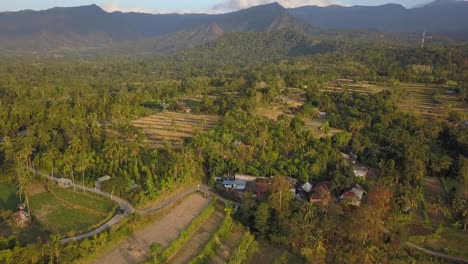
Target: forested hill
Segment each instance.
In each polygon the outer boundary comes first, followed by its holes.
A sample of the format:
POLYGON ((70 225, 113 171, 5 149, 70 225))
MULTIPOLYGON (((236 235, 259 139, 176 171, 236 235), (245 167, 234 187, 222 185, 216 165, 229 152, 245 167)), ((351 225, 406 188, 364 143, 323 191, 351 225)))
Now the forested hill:
POLYGON ((353 6, 349 7, 337 6, 320 7, 316 6, 306 6, 289 10, 290 13, 302 19, 308 23, 315 25, 322 28, 335 29, 352 29, 357 30, 372 29, 389 32, 405 32, 420 33, 425 32, 438 35, 444 35, 460 39, 468 39, 468 1, 443 0, 439 0, 421 7, 408 9, 398 4, 389 4, 378 6, 353 6))
POLYGON ((259 33, 233 33, 227 34, 217 40, 187 51, 180 54, 175 57, 178 60, 188 62, 188 61, 205 63, 210 62, 237 65, 243 65, 252 63, 271 62, 283 59, 320 53, 330 52, 334 50, 335 46, 325 44, 306 35, 295 31, 280 30, 278 31, 259 33))
POLYGON ((287 29, 302 30, 306 25, 290 15, 287 10, 278 4, 274 3, 250 8, 236 12, 218 15, 198 14, 181 15, 177 14, 160 14, 156 15, 136 13, 123 13, 119 12, 107 13, 96 5, 67 8, 55 8, 43 11, 0 12, 0 50, 11 50, 44 51, 62 49, 98 48, 115 46, 124 43, 133 42, 139 44, 150 39, 156 47, 162 42, 167 42, 169 38, 172 45, 182 47, 201 44, 214 39, 226 32, 266 32, 281 29, 287 29))

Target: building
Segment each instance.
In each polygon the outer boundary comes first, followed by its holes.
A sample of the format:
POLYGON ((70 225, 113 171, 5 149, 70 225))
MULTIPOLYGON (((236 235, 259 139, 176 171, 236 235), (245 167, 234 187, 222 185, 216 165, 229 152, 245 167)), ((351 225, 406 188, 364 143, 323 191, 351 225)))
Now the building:
POLYGON ((327 113, 325 112, 319 112, 317 116, 320 118, 322 118, 322 119, 327 117, 327 113))
POLYGON ((111 178, 111 177, 107 175, 102 177, 101 177, 96 180, 95 183, 95 187, 96 189, 100 189, 103 182, 110 180, 111 178))
POLYGON ((357 185, 348 191, 343 193, 339 198, 341 202, 354 206, 360 206, 363 196, 363 195, 367 193, 361 186, 357 185))
POLYGON ((316 184, 311 190, 311 192, 309 196, 309 202, 314 203, 323 203, 321 204, 326 205, 330 202, 331 198, 330 187, 330 183, 326 181, 321 181, 316 184))
POLYGON ((255 182, 257 179, 257 177, 255 176, 243 174, 237 174, 237 172, 234 176, 234 179, 237 180, 242 180, 248 182, 255 182))
POLYGON ((366 178, 368 174, 369 170, 369 168, 368 167, 360 166, 355 165, 354 167, 353 165, 353 171, 355 176, 358 177, 366 178))
POLYGON ((72 181, 69 179, 64 178, 60 178, 59 180, 58 178, 58 183, 59 187, 66 188, 68 188, 73 185, 72 181))
POLYGON ((242 180, 226 180, 222 182, 223 186, 227 189, 231 189, 241 191, 245 190, 246 186, 246 181, 242 180))
POLYGON ((301 190, 305 191, 306 193, 310 193, 312 189, 313 186, 308 182, 307 182, 303 184, 298 188, 301 190))

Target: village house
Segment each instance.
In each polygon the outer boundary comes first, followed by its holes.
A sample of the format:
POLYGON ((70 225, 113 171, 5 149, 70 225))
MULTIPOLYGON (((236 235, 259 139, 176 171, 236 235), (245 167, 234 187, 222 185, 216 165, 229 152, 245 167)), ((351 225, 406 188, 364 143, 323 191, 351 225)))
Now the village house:
POLYGON ((343 193, 339 198, 340 201, 346 204, 359 207, 361 203, 363 195, 367 193, 360 185, 356 184, 356 186, 352 188, 352 189, 348 191, 343 193))
POLYGON ((64 178, 60 178, 59 180, 58 178, 58 186, 64 188, 70 188, 68 187, 72 186, 72 181, 69 179, 64 178))
POLYGON ((321 204, 326 205, 330 202, 331 198, 330 187, 330 183, 326 181, 321 181, 316 184, 311 190, 311 192, 309 198, 309 202, 314 203, 323 203, 321 204))
POLYGON ((222 183, 224 187, 224 188, 229 189, 241 191, 245 190, 246 186, 246 181, 242 180, 224 180, 222 183))
POLYGON ((327 117, 327 113, 325 112, 320 112, 316 115, 320 118, 323 119, 327 117))

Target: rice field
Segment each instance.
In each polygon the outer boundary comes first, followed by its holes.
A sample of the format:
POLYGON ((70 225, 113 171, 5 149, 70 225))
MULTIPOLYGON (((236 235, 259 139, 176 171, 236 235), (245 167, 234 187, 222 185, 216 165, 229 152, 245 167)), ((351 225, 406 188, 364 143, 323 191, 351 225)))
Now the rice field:
POLYGON ((214 128, 218 120, 218 116, 203 115, 173 112, 162 112, 157 114, 137 119, 133 123, 134 126, 141 128, 146 137, 147 142, 154 148, 163 148, 170 147, 178 149, 182 147, 185 139, 193 137, 197 131, 203 132, 214 128))
POLYGON ((326 83, 321 89, 321 91, 330 92, 342 92, 346 91, 351 92, 356 92, 366 94, 374 94, 385 90, 392 91, 395 96, 397 104, 400 110, 406 112, 428 117, 446 117, 450 111, 455 111, 466 115, 468 109, 460 100, 458 95, 452 92, 452 88, 446 85, 441 85, 417 83, 401 83, 393 87, 389 86, 377 85, 367 82, 345 83, 340 83, 335 81, 326 83))

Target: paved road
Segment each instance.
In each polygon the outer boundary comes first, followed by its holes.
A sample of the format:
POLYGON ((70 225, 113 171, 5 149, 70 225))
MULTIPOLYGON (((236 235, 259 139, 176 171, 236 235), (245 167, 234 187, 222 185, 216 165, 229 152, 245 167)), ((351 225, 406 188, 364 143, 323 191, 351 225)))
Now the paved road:
POLYGON ((419 250, 425 253, 426 254, 434 256, 441 258, 458 263, 468 263, 468 259, 466 259, 459 257, 452 256, 429 250, 419 246, 415 244, 410 242, 406 242, 406 245, 411 248, 419 250))
MULTIPOLYGON (((238 208, 239 204, 226 199, 211 191, 209 187, 205 185, 200 185, 200 186, 191 188, 181 193, 174 195, 150 208, 138 210, 135 210, 131 203, 121 198, 102 191, 98 189, 88 187, 78 184, 72 184, 71 186, 76 188, 97 194, 111 199, 115 201, 119 204, 120 208, 124 210, 126 214, 137 213, 144 216, 159 210, 184 197, 195 192, 209 193, 214 196, 219 200, 223 201, 227 203, 229 202, 234 204, 236 209, 238 208)), ((66 243, 73 240, 78 240, 93 236, 102 232, 108 229, 114 225, 118 223, 125 218, 125 214, 117 214, 105 223, 97 228, 93 230, 83 234, 71 237, 66 238, 61 240, 62 243, 66 243)), ((57 182, 59 181, 59 178, 53 177, 49 175, 38 170, 34 170, 34 172, 43 176, 50 180, 57 182)))

